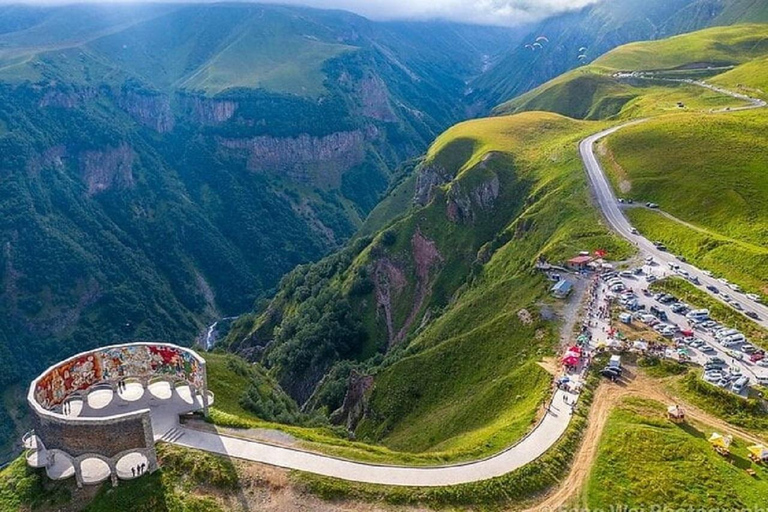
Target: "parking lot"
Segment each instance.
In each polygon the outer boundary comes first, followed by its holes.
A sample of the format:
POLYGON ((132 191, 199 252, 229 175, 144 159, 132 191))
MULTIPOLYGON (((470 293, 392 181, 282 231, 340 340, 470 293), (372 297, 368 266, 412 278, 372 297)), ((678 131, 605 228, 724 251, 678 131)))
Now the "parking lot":
POLYGON ((764 359, 765 352, 751 344, 743 334, 727 325, 722 325, 710 319, 706 310, 696 310, 690 305, 681 302, 671 295, 653 294, 647 291, 649 284, 655 280, 671 275, 686 276, 675 269, 654 262, 627 270, 607 274, 602 277, 605 293, 614 298, 621 308, 623 321, 640 328, 653 330, 670 344, 663 355, 673 359, 693 362, 705 368, 704 379, 713 384, 743 396, 747 395, 750 387, 756 384, 768 385, 768 359, 764 359))

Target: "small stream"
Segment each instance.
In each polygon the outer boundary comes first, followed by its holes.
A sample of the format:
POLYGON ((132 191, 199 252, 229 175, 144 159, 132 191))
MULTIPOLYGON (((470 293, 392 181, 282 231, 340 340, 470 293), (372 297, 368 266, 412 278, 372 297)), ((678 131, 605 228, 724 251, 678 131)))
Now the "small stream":
POLYGON ((237 318, 236 316, 232 316, 219 319, 208 327, 204 340, 203 344, 206 351, 210 351, 214 346, 218 338, 217 333, 217 328, 220 322, 228 321, 237 318))

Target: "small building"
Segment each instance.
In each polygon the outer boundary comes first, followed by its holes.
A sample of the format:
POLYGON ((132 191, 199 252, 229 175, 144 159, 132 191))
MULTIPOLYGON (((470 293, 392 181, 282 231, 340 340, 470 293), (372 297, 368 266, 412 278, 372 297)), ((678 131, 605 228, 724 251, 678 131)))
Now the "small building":
POLYGON ((568 296, 572 290, 573 286, 571 282, 563 279, 560 279, 551 289, 552 294, 557 298, 564 298, 568 296))
POLYGON ((575 257, 568 260, 567 263, 567 267, 576 270, 584 270, 593 259, 590 255, 580 255, 575 257))

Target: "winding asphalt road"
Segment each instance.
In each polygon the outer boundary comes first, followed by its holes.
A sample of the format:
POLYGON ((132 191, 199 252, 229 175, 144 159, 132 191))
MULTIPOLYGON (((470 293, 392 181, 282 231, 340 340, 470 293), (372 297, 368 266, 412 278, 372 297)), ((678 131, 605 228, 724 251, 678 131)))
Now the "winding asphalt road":
MULTIPOLYGON (((537 459, 553 446, 566 430, 571 418, 569 403, 575 402, 577 396, 557 389, 547 410, 539 423, 517 444, 500 453, 485 459, 460 464, 428 467, 414 467, 372 464, 342 459, 326 455, 189 428, 176 424, 163 436, 164 440, 178 445, 234 457, 351 481, 398 486, 446 486, 490 479, 513 471, 537 459)), ((662 263, 674 262, 698 277, 703 284, 722 285, 690 265, 680 263, 671 255, 658 249, 644 237, 632 233, 632 227, 621 210, 610 185, 594 154, 594 142, 623 128, 644 121, 639 120, 609 129, 588 137, 580 143, 579 150, 600 208, 613 229, 662 263)), ((745 310, 753 310, 762 316, 761 325, 768 327, 768 308, 737 296, 736 298, 745 310)), ((753 103, 749 108, 763 107, 766 103, 701 83, 698 84, 753 103)))
POLYGON ((545 453, 564 433, 571 419, 571 406, 565 403, 565 398, 570 403, 575 403, 577 396, 559 389, 554 395, 552 402, 543 418, 529 434, 516 444, 500 453, 485 459, 453 465, 417 467, 386 465, 358 462, 306 451, 177 426, 170 435, 164 438, 174 444, 229 456, 351 481, 398 486, 447 486, 489 479, 506 474, 533 461, 545 453))
MULTIPOLYGON (((705 287, 712 286, 728 293, 733 301, 738 302, 744 312, 751 311, 758 315, 758 321, 744 315, 748 319, 768 329, 768 306, 753 301, 741 293, 733 291, 722 283, 690 264, 681 262, 673 255, 668 252, 659 250, 652 242, 639 234, 633 234, 631 225, 622 210, 604 171, 595 155, 594 146, 597 141, 621 129, 647 121, 647 119, 641 119, 610 128, 586 138, 579 144, 579 152, 588 174, 589 180, 598 205, 611 228, 624 238, 638 247, 642 252, 652 256, 665 267, 674 262, 693 276, 697 277, 701 284, 700 289, 720 301, 725 303, 720 293, 714 293, 705 287)), ((701 82, 689 81, 688 83, 697 85, 750 102, 749 106, 733 108, 729 111, 753 109, 766 107, 766 102, 701 82)))

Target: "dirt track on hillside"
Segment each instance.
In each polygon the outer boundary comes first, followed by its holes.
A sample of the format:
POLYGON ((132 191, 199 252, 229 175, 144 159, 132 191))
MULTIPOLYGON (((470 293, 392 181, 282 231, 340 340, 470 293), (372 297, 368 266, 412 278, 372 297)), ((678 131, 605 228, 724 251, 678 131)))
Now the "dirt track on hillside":
POLYGON ((629 375, 627 380, 617 384, 605 382, 600 385, 595 394, 588 418, 588 425, 567 477, 540 502, 525 512, 552 511, 569 504, 580 495, 583 490, 596 457, 601 436, 610 414, 622 399, 630 396, 655 400, 665 404, 677 403, 683 407, 689 420, 708 424, 725 433, 756 443, 766 443, 765 439, 760 438, 713 416, 691 405, 666 391, 658 381, 638 373, 629 375))

